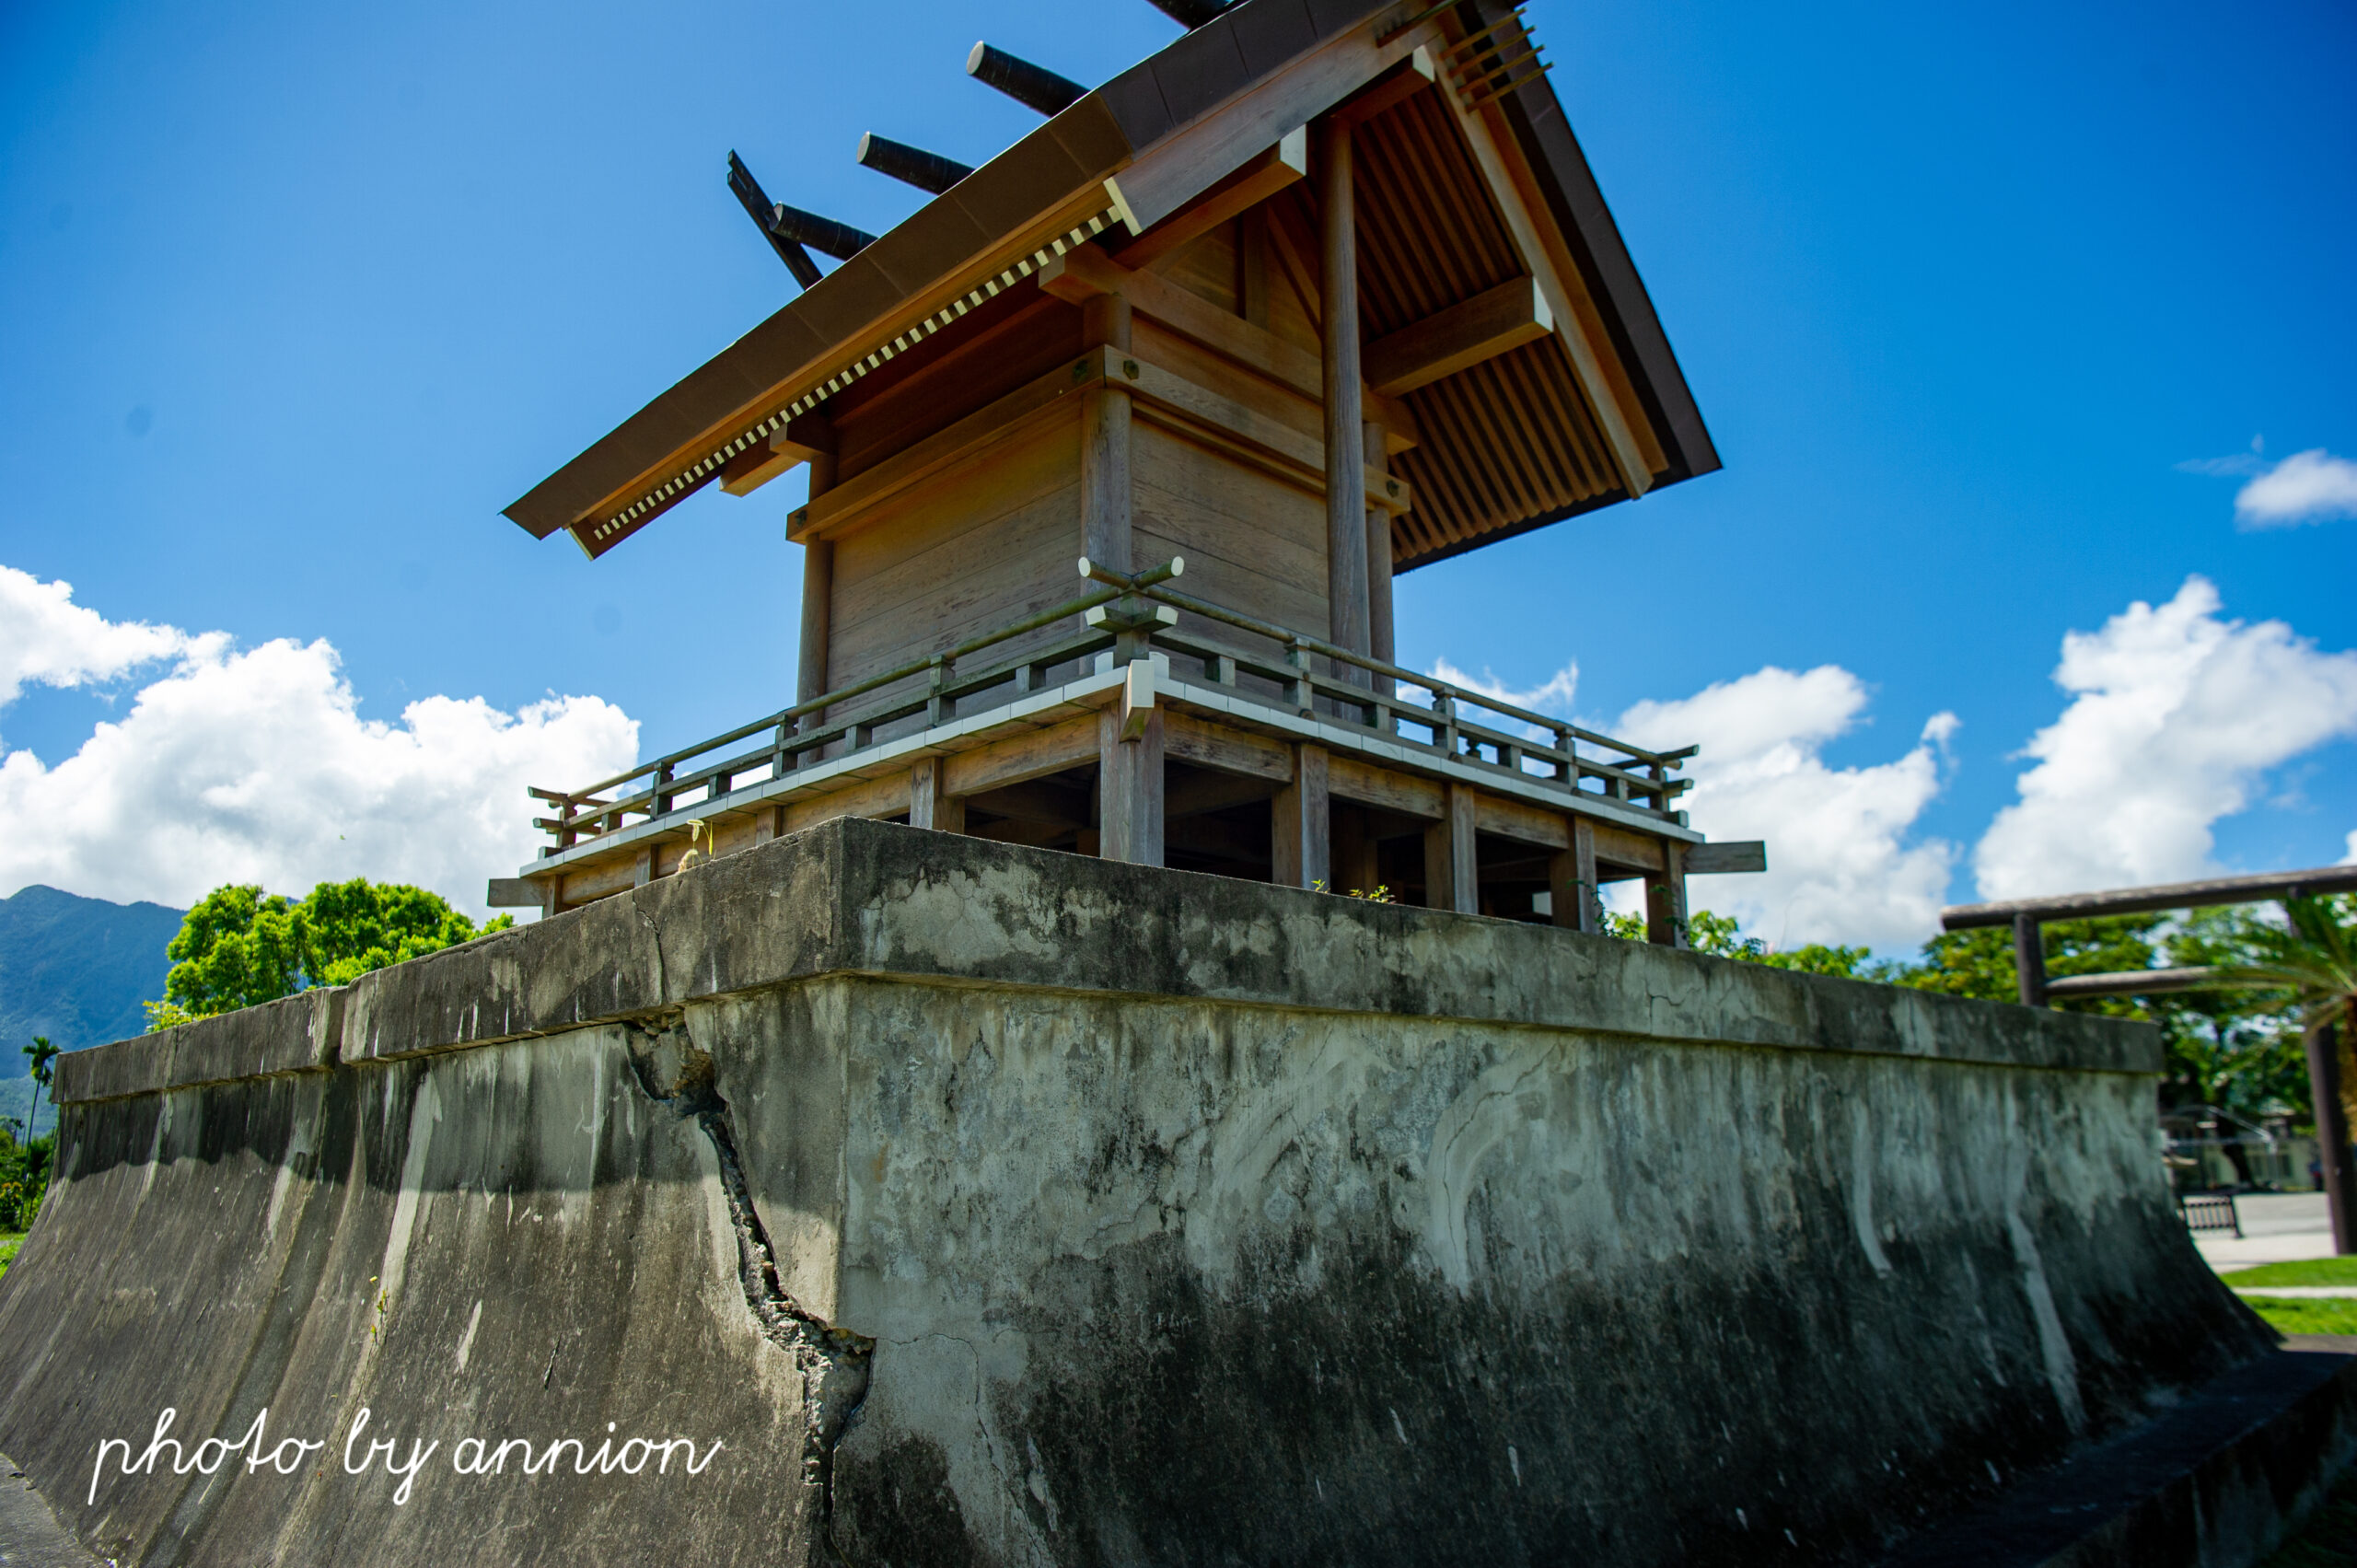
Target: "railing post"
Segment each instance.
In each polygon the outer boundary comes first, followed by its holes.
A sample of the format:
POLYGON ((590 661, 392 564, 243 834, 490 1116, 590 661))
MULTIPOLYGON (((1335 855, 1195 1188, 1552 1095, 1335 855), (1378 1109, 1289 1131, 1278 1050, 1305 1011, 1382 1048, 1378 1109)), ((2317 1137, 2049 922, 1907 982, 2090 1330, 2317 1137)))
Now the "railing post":
POLYGON ((1312 712, 1313 703, 1308 679, 1306 656, 1297 638, 1288 638, 1284 650, 1284 663, 1291 674, 1285 683, 1285 699, 1297 712, 1306 715, 1312 712))
POLYGON ((935 657, 929 678, 927 714, 927 726, 940 726, 949 721, 951 704, 944 694, 948 681, 952 662, 946 655, 935 657))
POLYGON ((1458 754, 1459 738, 1454 697, 1446 691, 1434 690, 1433 710, 1438 723, 1435 727, 1434 741, 1444 756, 1454 758, 1458 754))
POLYGON ((2037 1007, 2047 1006, 2047 981, 2040 925, 2035 916, 2017 913, 2013 922, 2014 940, 2019 999, 2023 1005, 2037 1007))
POLYGON ((650 783, 650 817, 657 817, 668 814, 672 809, 672 797, 668 790, 674 774, 673 765, 668 761, 657 765, 650 783))

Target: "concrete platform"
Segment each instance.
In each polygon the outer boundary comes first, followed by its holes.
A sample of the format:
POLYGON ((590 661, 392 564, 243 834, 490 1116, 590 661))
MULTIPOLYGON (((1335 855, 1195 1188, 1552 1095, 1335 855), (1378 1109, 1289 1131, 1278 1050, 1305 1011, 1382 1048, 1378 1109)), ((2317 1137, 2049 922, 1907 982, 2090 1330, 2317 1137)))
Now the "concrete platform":
POLYGON ((2201 1262, 2152 1157, 2159 1037, 2147 1027, 1807 976, 1551 929, 1138 867, 847 819, 328 992, 59 1060, 60 1182, 0 1292, 0 1438, 84 1542, 126 1563, 1869 1563, 2271 1353, 2272 1337, 2201 1262), (178 1441, 319 1440, 288 1466, 122 1473, 169 1407, 178 1441), (527 1451, 491 1476, 448 1469, 514 1445, 527 1451))

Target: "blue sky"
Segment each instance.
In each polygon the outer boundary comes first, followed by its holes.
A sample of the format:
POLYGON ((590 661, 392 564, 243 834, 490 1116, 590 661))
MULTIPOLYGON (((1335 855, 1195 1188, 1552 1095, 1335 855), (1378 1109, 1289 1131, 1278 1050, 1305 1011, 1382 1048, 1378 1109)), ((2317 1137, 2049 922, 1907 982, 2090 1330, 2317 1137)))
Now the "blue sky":
MULTIPOLYGON (((59 580, 105 619, 334 645, 368 717, 437 692, 513 710, 548 692, 597 694, 639 721, 650 750, 740 723, 791 692, 798 554, 780 538, 798 477, 738 501, 708 492, 595 566, 505 522, 499 507, 785 299, 790 285, 724 187, 724 156, 737 147, 773 195, 882 232, 918 198, 851 161, 869 128, 978 163, 1037 121, 961 74, 977 36, 1093 83, 1177 35, 1144 1, 902 6, 95 5, 22 0, 0 12, 0 566, 59 580)), ((2014 796, 2021 749, 2067 702, 2051 679, 2063 638, 2207 577, 2229 619, 2280 620, 2328 654, 2357 645, 2357 519, 2240 530, 2234 480, 2178 467, 2248 450, 2357 454, 2357 13, 2336 4, 1794 8, 1532 0, 1562 95, 1722 450, 1724 472, 1403 578, 1401 652, 1530 689, 1575 660, 1579 713, 1607 718, 1772 666, 1851 671, 1870 704, 1821 754, 1836 770, 1898 758, 1937 713, 1959 718, 1910 838, 1955 842, 1954 896, 1973 896, 1968 849, 2014 796)), ((2351 742, 2337 738, 2271 767, 2217 828, 2217 862, 2253 868, 2339 860, 2357 822, 2351 742)), ((0 714, 0 738, 54 763, 139 689, 129 678, 30 686, 0 714)))

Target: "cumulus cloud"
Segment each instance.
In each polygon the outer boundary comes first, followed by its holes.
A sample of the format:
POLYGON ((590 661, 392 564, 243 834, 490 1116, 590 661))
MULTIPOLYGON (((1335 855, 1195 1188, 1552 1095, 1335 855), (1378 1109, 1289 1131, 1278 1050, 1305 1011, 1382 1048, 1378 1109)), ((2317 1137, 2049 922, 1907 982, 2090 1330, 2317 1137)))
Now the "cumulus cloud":
POLYGON ((2067 634, 2054 679, 2072 698, 2060 718, 2031 739, 2026 752, 2037 763, 2018 779, 2019 802, 2002 810, 1975 851, 1980 893, 1991 900, 2187 879, 2212 873, 2212 824, 2247 806, 2267 771, 2328 740, 2357 733, 2357 653, 2322 653, 2280 621, 2251 624, 2222 618, 2217 589, 2197 575, 2161 607, 2138 601, 2096 632, 2067 634))
POLYGON ((2236 494, 2237 520, 2247 528, 2283 527, 2340 517, 2357 517, 2357 463, 2316 448, 2294 454, 2249 480, 2236 494))
POLYGON ((2357 462, 2337 456, 2321 447, 2302 451, 2270 464, 2263 457, 2263 442, 2254 439, 2251 451, 2221 459, 2200 459, 2177 465, 2188 471, 2246 479, 2235 500, 2238 526, 2249 529, 2287 527, 2357 516, 2357 462))
POLYGON ((362 877, 424 885, 479 912, 487 877, 511 875, 536 849, 525 784, 585 780, 621 770, 636 757, 637 723, 598 697, 552 697, 510 714, 478 698, 431 697, 408 704, 397 724, 365 717, 331 645, 278 640, 239 651, 226 635, 113 623, 70 601, 70 589, 0 569, 0 592, 40 611, 29 632, 0 610, 1 675, 67 685, 105 678, 168 654, 176 664, 137 691, 122 720, 101 724, 75 753, 51 765, 23 749, 0 759, 0 893, 39 881, 87 896, 185 904, 224 881, 259 882, 274 890, 300 894, 320 880, 362 877))
POLYGON ((1486 668, 1479 678, 1466 673, 1442 658, 1434 665, 1431 674, 1452 684, 1533 712, 1568 716, 1576 694, 1579 672, 1576 662, 1568 663, 1536 688, 1519 689, 1507 686, 1486 668))
POLYGON ((0 565, 0 707, 15 701, 28 683, 68 688, 114 679, 138 667, 180 654, 192 643, 185 633, 168 626, 110 622, 94 610, 72 603, 72 585, 62 581, 43 583, 21 570, 0 565))
POLYGON ((1701 751, 1687 767, 1696 784, 1684 800, 1694 824, 1714 840, 1766 840, 1771 869, 1766 873, 1698 879, 1689 892, 1693 904, 1738 918, 1747 929, 1780 947, 1822 941, 1890 947, 1914 946, 1933 931, 1957 850, 1941 840, 1910 842, 1910 830, 1941 787, 1942 749, 1959 724, 1953 713, 1935 714, 1910 749, 1886 762, 1835 768, 1822 756, 1826 747, 1861 724, 1870 701, 1865 685, 1846 669, 1829 665, 1801 672, 1770 667, 1677 701, 1638 703, 1607 730, 1639 745, 1666 749, 1697 742, 1701 751))

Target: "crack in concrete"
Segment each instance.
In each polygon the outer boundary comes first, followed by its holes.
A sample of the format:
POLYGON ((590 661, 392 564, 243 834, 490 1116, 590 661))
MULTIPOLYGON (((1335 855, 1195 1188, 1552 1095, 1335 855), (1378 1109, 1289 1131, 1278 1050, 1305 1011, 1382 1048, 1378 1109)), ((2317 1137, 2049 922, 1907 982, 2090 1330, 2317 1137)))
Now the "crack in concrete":
POLYGON ((726 1099, 717 1092, 715 1065, 675 1016, 660 1028, 625 1023, 631 1065, 642 1092, 680 1116, 692 1116, 713 1147, 738 1252, 738 1272, 747 1304, 765 1337, 791 1355, 803 1381, 805 1410, 804 1481, 816 1490, 819 1504, 818 1541, 834 1561, 842 1561, 833 1539, 835 1450, 865 1399, 877 1342, 830 1323, 803 1307, 784 1288, 773 1249, 743 1173, 726 1099))

